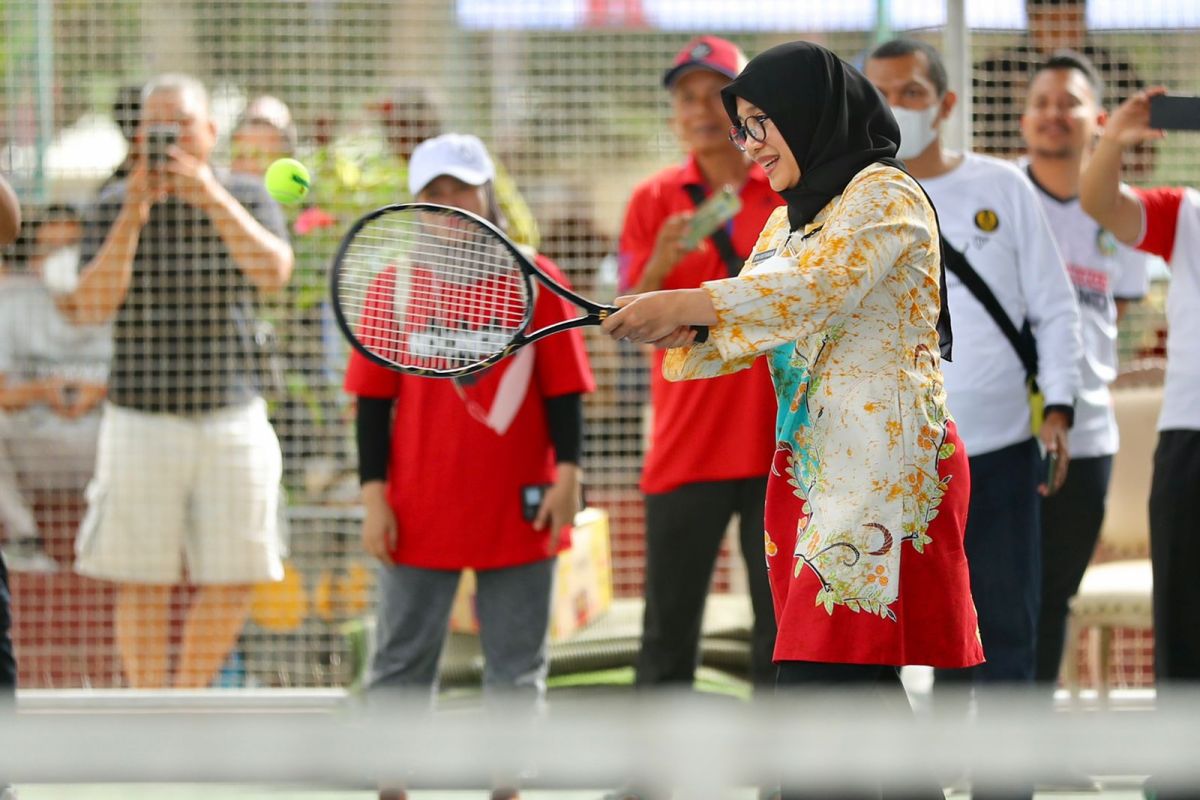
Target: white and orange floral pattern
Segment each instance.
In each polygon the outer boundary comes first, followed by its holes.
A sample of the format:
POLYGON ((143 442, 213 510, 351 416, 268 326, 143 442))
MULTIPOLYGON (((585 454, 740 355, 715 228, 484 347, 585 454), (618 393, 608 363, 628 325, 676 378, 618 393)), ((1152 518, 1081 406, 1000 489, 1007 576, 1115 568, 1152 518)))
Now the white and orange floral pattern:
MULTIPOLYGON (((759 356, 767 356, 778 398, 777 447, 768 494, 766 546, 783 641, 784 604, 798 603, 793 587, 803 585, 808 605, 833 618, 838 608, 896 623, 903 552, 917 557, 941 545, 931 524, 955 478, 938 464, 950 458, 965 471, 966 464, 946 408, 936 327, 940 306, 939 265, 936 219, 918 184, 904 173, 880 164, 862 170, 805 228, 790 232, 786 207, 772 215, 739 277, 704 283, 719 317, 706 343, 668 351, 662 372, 670 380, 711 377, 746 368, 759 356)), ((945 586, 926 596, 967 610, 947 612, 975 630, 962 550, 962 512, 951 527, 945 586)), ((977 652, 941 659, 976 663, 977 652)))

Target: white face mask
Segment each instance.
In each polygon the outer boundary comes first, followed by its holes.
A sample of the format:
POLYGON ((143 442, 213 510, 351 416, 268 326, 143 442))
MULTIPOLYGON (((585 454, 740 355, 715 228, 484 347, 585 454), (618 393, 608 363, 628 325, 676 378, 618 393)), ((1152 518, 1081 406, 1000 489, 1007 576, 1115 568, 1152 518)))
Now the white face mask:
POLYGON ((941 107, 939 103, 935 103, 928 108, 920 111, 891 106, 891 110, 899 126, 901 138, 897 155, 900 159, 908 159, 920 155, 937 137, 937 130, 933 127, 941 107))
POLYGON ((43 262, 41 271, 43 283, 49 291, 55 294, 64 294, 72 292, 78 286, 79 278, 78 270, 80 258, 80 247, 76 245, 61 247, 48 254, 43 262))

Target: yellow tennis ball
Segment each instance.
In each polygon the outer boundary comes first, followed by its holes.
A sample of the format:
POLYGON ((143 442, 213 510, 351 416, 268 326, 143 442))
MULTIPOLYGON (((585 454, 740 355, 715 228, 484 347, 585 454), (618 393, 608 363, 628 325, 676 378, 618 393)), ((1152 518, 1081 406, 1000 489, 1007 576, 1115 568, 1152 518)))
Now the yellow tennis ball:
POLYGON ((296 203, 303 199, 309 191, 311 178, 308 170, 303 164, 293 158, 283 158, 275 161, 269 166, 264 176, 264 183, 271 196, 282 204, 288 205, 296 203))

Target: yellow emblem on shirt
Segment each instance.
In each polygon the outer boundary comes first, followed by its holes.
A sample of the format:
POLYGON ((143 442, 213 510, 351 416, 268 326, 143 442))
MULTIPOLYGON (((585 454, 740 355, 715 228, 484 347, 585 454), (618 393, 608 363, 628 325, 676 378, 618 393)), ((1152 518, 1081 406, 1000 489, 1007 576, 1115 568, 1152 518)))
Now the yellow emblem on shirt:
POLYGON ((999 218, 995 211, 988 209, 984 209, 977 212, 974 218, 975 225, 981 230, 988 233, 994 232, 999 226, 999 218))

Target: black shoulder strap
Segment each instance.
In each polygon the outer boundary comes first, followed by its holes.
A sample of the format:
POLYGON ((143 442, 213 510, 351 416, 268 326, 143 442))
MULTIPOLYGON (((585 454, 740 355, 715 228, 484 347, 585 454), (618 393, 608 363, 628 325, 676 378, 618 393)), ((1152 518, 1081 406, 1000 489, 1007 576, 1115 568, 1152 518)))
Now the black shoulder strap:
MULTIPOLYGON (((730 276, 736 276, 740 272, 744 259, 738 256, 725 226, 721 226, 708 237, 715 247, 725 265, 730 276)), ((687 193, 696 207, 700 206, 706 198, 706 193, 702 185, 695 184, 684 184, 684 189, 687 193)))
POLYGON ((946 268, 956 275, 983 306, 1011 344, 1023 365, 1028 377, 1036 379, 1038 367, 1036 344, 1027 320, 1019 332, 988 285, 970 264, 964 254, 952 245, 943 237, 942 242, 945 253, 946 268))

